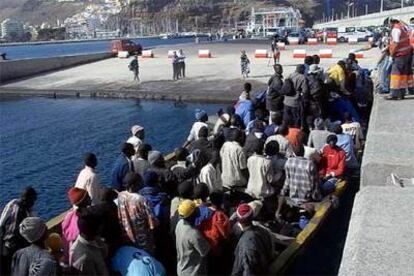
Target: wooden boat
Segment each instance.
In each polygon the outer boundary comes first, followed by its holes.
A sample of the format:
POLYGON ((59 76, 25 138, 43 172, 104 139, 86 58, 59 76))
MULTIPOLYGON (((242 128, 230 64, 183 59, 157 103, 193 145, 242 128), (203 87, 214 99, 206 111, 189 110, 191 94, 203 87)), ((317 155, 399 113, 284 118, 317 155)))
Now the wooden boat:
MULTIPOLYGON (((270 266, 270 273, 273 274, 282 275, 287 273, 291 265, 299 254, 305 251, 307 247, 323 225, 329 215, 335 207, 334 201, 331 198, 340 199, 347 187, 347 182, 343 180, 338 183, 334 192, 330 195, 324 198, 317 206, 316 212, 307 225, 295 238, 289 237, 274 233, 275 238, 284 249, 270 266)), ((47 222, 47 226, 50 233, 54 232, 59 234, 61 231, 60 225, 69 210, 53 218, 47 222)), ((174 153, 170 153, 164 157, 168 166, 171 166, 174 159, 174 153)), ((217 116, 211 116, 212 122, 217 120, 217 116)), ((214 126, 210 124, 211 129, 214 126)))
MULTIPOLYGON (((296 238, 285 237, 277 234, 275 235, 278 240, 280 236, 280 244, 284 244, 288 243, 287 247, 283 250, 270 267, 270 274, 285 275, 298 255, 304 252, 329 215, 335 207, 332 197, 340 199, 346 189, 347 185, 347 181, 340 181, 337 186, 333 194, 329 196, 319 204, 315 213, 305 228, 298 234, 296 238)), ((47 222, 47 226, 50 233, 54 232, 56 233, 60 233, 61 229, 60 225, 68 211, 67 211, 53 218, 47 222)), ((172 156, 171 154, 165 157, 171 160, 172 156)))

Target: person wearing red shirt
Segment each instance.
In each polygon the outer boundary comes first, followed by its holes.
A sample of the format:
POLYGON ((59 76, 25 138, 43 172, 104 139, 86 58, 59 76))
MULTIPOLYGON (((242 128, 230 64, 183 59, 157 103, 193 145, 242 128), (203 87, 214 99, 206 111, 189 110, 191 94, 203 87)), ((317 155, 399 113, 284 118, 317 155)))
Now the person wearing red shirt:
POLYGON ((329 135, 327 138, 327 143, 322 150, 322 154, 320 164, 320 169, 319 173, 322 180, 321 189, 325 195, 333 191, 334 191, 338 179, 342 177, 345 171, 346 165, 346 154, 344 150, 336 145, 338 139, 336 135, 329 135))

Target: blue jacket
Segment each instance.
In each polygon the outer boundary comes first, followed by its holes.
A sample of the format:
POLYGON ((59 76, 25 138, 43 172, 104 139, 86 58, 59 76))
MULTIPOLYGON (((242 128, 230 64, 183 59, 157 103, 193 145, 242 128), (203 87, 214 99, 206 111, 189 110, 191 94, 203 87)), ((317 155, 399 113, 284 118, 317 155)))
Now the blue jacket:
POLYGON ((129 171, 133 171, 133 165, 130 159, 122 153, 121 153, 119 157, 116 159, 112 172, 112 177, 111 188, 121 191, 125 190, 125 188, 123 185, 123 180, 125 176, 129 171))
POLYGON ((239 100, 235 107, 235 113, 239 115, 243 121, 245 127, 247 127, 248 123, 254 119, 254 109, 253 104, 251 100, 239 100))
POLYGON ((358 162, 355 155, 354 150, 354 144, 353 140, 351 136, 347 134, 337 134, 338 139, 337 146, 338 146, 344 150, 346 154, 346 164, 347 168, 349 168, 354 169, 358 167, 358 162))

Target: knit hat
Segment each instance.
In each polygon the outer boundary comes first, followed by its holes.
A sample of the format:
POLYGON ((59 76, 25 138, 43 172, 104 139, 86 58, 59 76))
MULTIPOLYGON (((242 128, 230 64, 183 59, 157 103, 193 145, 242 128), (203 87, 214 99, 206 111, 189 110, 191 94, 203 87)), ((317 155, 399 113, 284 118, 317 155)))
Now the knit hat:
POLYGON ((156 151, 151 151, 148 156, 148 160, 150 164, 151 165, 152 165, 158 160, 163 157, 161 153, 162 152, 156 151))
POLYGON ((23 238, 24 237, 29 243, 33 243, 41 239, 45 232, 47 228, 45 223, 41 218, 37 217, 26 217, 21 223, 19 227, 19 232, 23 238))
POLYGON ((190 217, 193 214, 197 207, 195 202, 191 200, 185 199, 187 200, 183 200, 179 205, 178 209, 178 213, 181 217, 186 218, 190 217))
POLYGON ((143 127, 138 125, 134 125, 133 127, 132 125, 131 131, 132 135, 136 135, 136 133, 144 129, 143 127))
POLYGON ((237 209, 236 213, 237 217, 237 220, 240 222, 248 222, 252 220, 253 218, 253 209, 247 204, 241 204, 237 209))
POLYGON ((208 115, 207 114, 206 111, 200 109, 196 109, 195 112, 195 116, 196 120, 200 120, 204 117, 208 115))
POLYGON ((158 174, 153 171, 147 170, 144 174, 143 180, 144 178, 144 186, 147 187, 151 187, 157 185, 158 181, 158 174))
POLYGON ((321 118, 319 117, 314 120, 314 125, 317 130, 323 130, 324 128, 324 124, 325 126, 324 120, 321 118))
POLYGON ((86 190, 75 187, 72 187, 68 192, 68 197, 71 204, 76 206, 77 205, 81 203, 83 201, 87 194, 87 192, 86 190))

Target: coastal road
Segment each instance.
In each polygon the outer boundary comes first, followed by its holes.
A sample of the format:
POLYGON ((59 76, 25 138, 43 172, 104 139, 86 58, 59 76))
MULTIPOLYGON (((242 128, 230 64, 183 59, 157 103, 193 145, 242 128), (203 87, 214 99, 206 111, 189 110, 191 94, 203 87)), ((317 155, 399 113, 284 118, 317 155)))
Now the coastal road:
MULTIPOLYGON (((155 58, 140 58, 140 72, 142 84, 133 83, 132 74, 128 69, 129 59, 110 58, 105 60, 45 74, 7 84, 0 87, 0 92, 5 92, 32 94, 47 94, 54 93, 58 95, 79 93, 86 96, 95 92, 97 96, 118 97, 133 97, 159 99, 176 99, 180 97, 185 100, 222 101, 232 101, 237 98, 242 89, 243 80, 240 73, 240 51, 245 49, 251 62, 251 75, 246 81, 252 82, 254 91, 266 88, 266 84, 273 71, 268 59, 263 59, 254 58, 254 50, 259 49, 265 49, 270 47, 264 42, 245 43, 239 42, 230 42, 226 43, 184 44, 173 47, 169 46, 161 46, 154 49, 155 58), (168 49, 183 49, 186 56, 186 79, 172 82, 172 66, 171 61, 167 56, 168 49), (210 49, 213 58, 203 59, 197 57, 198 49, 210 49)), ((289 46, 282 52, 280 61, 284 68, 284 75, 287 76, 294 71, 297 64, 302 63, 303 59, 293 58, 293 49, 306 49, 308 55, 318 54, 320 49, 333 49, 333 58, 321 59, 321 65, 325 69, 348 55, 350 49, 361 48, 366 44, 355 45, 339 44, 335 46, 322 45, 310 46, 305 45, 289 46)), ((365 58, 359 60, 361 66, 371 68, 378 57, 378 49, 365 52, 365 58)))

